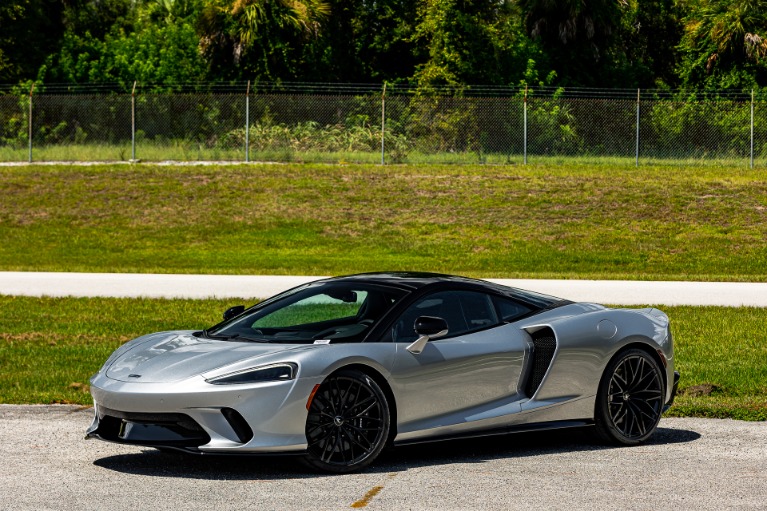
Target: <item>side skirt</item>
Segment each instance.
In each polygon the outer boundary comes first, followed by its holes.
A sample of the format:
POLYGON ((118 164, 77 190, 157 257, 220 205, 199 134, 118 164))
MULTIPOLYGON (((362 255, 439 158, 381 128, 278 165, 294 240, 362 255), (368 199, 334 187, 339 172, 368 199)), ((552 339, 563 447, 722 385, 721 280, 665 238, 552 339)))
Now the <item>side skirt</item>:
POLYGON ((400 441, 394 441, 392 445, 400 446, 463 439, 477 438, 502 435, 525 432, 529 432, 593 426, 594 423, 592 419, 587 420, 582 420, 553 421, 549 422, 532 423, 480 431, 476 431, 454 434, 400 441))

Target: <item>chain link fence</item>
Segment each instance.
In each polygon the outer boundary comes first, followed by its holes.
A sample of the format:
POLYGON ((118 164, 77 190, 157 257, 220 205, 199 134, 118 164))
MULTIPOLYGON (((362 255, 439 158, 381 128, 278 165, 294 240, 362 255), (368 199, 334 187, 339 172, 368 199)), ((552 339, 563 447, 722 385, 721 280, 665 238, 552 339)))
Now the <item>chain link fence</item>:
POLYGON ((0 87, 0 161, 271 161, 393 163, 518 163, 555 162, 561 159, 633 164, 678 163, 724 163, 753 166, 767 164, 767 100, 749 92, 701 95, 653 91, 490 88, 440 89, 426 92, 410 88, 313 84, 264 85, 237 84, 224 86, 186 86, 163 92, 154 87, 117 90, 101 87, 42 86, 27 92, 0 87))

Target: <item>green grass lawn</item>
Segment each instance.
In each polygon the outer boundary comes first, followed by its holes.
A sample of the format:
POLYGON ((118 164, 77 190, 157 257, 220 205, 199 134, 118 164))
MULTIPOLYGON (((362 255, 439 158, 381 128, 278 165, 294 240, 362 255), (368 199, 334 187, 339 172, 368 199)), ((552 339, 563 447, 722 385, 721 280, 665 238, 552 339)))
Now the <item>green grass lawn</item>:
POLYGON ((262 274, 338 274, 362 271, 416 269, 489 277, 578 278, 767 281, 767 173, 734 167, 648 167, 569 165, 448 166, 444 165, 245 165, 214 167, 170 167, 142 165, 0 167, 0 270, 262 274))
MULTIPOLYGON (((217 322, 225 309, 239 302, 235 300, 172 300, 81 298, 37 298, 0 296, 0 368, 0 403, 68 403, 91 404, 87 381, 119 344, 139 335, 159 330, 204 328, 217 322)), ((676 365, 682 376, 680 387, 682 391, 669 415, 720 417, 756 420, 767 420, 767 347, 764 341, 767 332, 767 315, 763 309, 751 308, 686 307, 662 307, 671 317, 676 346, 676 365), (701 396, 684 395, 685 389, 708 383, 715 392, 701 396)))

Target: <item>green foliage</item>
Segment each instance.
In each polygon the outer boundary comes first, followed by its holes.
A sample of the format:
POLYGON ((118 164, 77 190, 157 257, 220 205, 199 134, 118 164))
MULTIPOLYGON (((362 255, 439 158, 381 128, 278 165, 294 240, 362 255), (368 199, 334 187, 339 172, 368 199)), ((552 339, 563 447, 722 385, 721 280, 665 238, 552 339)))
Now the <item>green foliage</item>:
POLYGON ((87 34, 101 41, 110 32, 130 31, 136 21, 136 9, 133 9, 131 0, 70 0, 65 5, 62 20, 66 33, 72 35, 87 34))
POLYGON ((682 3, 674 0, 637 0, 629 3, 629 9, 624 19, 621 31, 622 45, 626 53, 626 61, 631 71, 626 75, 632 77, 635 86, 645 88, 663 88, 677 85, 679 81, 674 70, 679 58, 678 46, 683 32, 681 18, 682 3))
MULTIPOLYGON (((301 122, 291 125, 274 123, 267 118, 250 126, 249 140, 251 151, 258 153, 268 151, 276 151, 281 153, 316 152, 333 153, 380 152, 381 138, 380 126, 371 126, 364 123, 321 125, 314 121, 301 122)), ((409 145, 405 136, 390 132, 385 132, 385 141, 388 156, 395 162, 403 160, 406 156, 409 149, 409 145)), ((216 143, 223 147, 244 147, 245 139, 245 128, 238 128, 227 133, 216 143)))
POLYGON ((201 34, 200 50, 209 62, 212 74, 226 78, 252 78, 266 80, 295 79, 298 74, 302 47, 307 39, 315 38, 322 29, 322 23, 330 13, 328 4, 322 0, 210 0, 201 11, 198 20, 198 28, 201 34))
MULTIPOLYGON (((134 31, 122 29, 115 24, 102 40, 87 31, 81 34, 70 30, 63 37, 61 50, 50 58, 40 71, 39 80, 44 81, 76 83, 89 82, 117 82, 129 89, 133 82, 170 84, 198 81, 205 77, 206 66, 197 49, 199 40, 192 22, 168 14, 161 23, 138 22, 134 31)), ((146 19, 152 19, 154 11, 148 11, 146 19)))
POLYGON ((63 29, 61 21, 63 1, 55 0, 1 0, 0 5, 0 83, 13 83, 34 77, 37 69, 49 54, 55 51, 63 29))
POLYGON ((622 20, 629 14, 628 3, 611 0, 571 0, 554 2, 550 0, 518 0, 517 2, 523 14, 528 32, 531 38, 540 42, 550 58, 553 67, 566 85, 595 86, 607 86, 615 83, 614 71, 620 66, 623 55, 618 44, 622 20))
POLYGON ((678 66, 678 72, 684 85, 692 87, 704 87, 713 89, 748 88, 767 85, 767 67, 764 62, 767 55, 767 9, 763 3, 756 0, 701 0, 693 4, 684 19, 684 34, 680 46, 682 58, 678 66))
POLYGON ((519 14, 512 3, 489 0, 458 1, 454 0, 426 0, 420 4, 418 21, 413 38, 414 42, 426 48, 427 60, 418 66, 413 78, 418 85, 426 89, 434 86, 468 84, 506 84, 518 82, 522 77, 519 72, 531 58, 539 58, 540 50, 524 36, 519 14))
POLYGON ((713 154, 735 157, 746 157, 750 142, 750 103, 721 100, 707 100, 689 101, 696 98, 685 98, 687 101, 657 101, 652 103, 648 118, 643 125, 643 151, 645 155, 650 155, 660 158, 670 158, 684 156, 703 158, 713 154))
POLYGON ((389 83, 407 81, 414 75, 416 65, 425 60, 424 48, 413 43, 418 8, 421 2, 409 0, 378 0, 374 2, 350 2, 346 0, 329 0, 330 15, 323 23, 317 38, 306 42, 303 57, 303 76, 310 77, 311 81, 338 81, 348 83, 380 82, 385 81, 389 83))
POLYGON ((8 94, 0 96, 0 118, 3 122, 0 125, 0 145, 9 146, 16 149, 27 146, 28 140, 28 116, 29 96, 26 94, 8 94))
POLYGON ((540 84, 573 87, 632 88, 750 89, 767 86, 767 3, 752 0, 569 0, 560 3, 549 0, 382 0, 374 2, 331 0, 4 0, 0 5, 0 83, 35 79, 47 83, 118 82, 124 89, 135 81, 171 85, 201 81, 216 82, 239 80, 364 83, 378 82, 417 85, 424 94, 449 84, 460 91, 470 85, 540 84))

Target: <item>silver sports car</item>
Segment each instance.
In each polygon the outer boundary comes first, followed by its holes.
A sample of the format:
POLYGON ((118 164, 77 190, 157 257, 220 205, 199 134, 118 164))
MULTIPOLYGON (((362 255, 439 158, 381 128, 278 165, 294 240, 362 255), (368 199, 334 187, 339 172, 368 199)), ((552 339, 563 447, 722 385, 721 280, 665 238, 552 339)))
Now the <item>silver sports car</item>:
POLYGON ((422 273, 375 273, 325 279, 294 288, 247 309, 240 305, 225 311, 224 321, 206 330, 161 332, 140 337, 117 348, 90 382, 96 414, 86 436, 114 442, 208 454, 298 454, 313 467, 330 472, 351 472, 371 464, 387 444, 398 445, 451 438, 590 425, 604 441, 632 446, 651 437, 663 412, 673 401, 679 376, 674 370, 673 348, 668 317, 657 309, 612 309, 592 303, 579 303, 468 278, 422 273))

